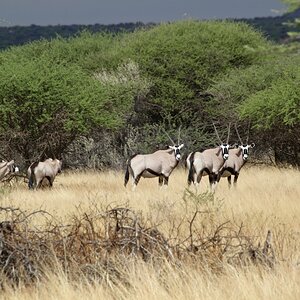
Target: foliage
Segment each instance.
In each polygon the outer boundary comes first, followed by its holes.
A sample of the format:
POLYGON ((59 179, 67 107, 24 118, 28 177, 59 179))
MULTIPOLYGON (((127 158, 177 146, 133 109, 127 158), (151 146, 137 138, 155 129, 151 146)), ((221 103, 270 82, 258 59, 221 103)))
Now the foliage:
POLYGON ((140 31, 128 36, 128 46, 132 51, 132 59, 138 62, 144 75, 149 77, 153 85, 147 97, 147 104, 151 107, 145 113, 152 114, 153 118, 174 118, 176 122, 180 121, 187 122, 192 119, 196 109, 200 108, 201 102, 195 102, 195 98, 199 98, 214 81, 219 74, 223 74, 232 68, 243 68, 254 63, 258 63, 261 59, 254 50, 269 46, 259 33, 255 32, 248 25, 228 22, 198 22, 189 20, 170 24, 164 24, 147 31, 140 31))
MULTIPOLYGON (((0 140, 6 153, 13 151, 28 160, 63 154, 73 141, 84 134, 93 146, 103 143, 115 148, 106 151, 119 159, 135 152, 149 152, 165 146, 170 143, 165 130, 176 140, 179 126, 187 151, 209 147, 216 141, 212 122, 217 122, 221 137, 227 129, 227 123, 240 121, 243 126, 242 133, 246 132, 249 118, 258 137, 275 128, 283 131, 287 125, 293 136, 298 125, 298 93, 297 56, 298 46, 274 46, 247 24, 227 21, 199 21, 187 20, 158 26, 129 33, 111 34, 83 32, 75 37, 66 39, 59 37, 50 41, 43 40, 0 52, 0 115, 2 122, 0 128, 0 140)), ((100 164, 109 161, 110 155, 102 155, 103 160, 100 164)))
POLYGON ((247 99, 240 107, 241 117, 245 117, 251 119, 255 127, 260 128, 260 127, 268 129, 275 125, 293 126, 300 123, 300 91, 299 87, 300 81, 300 72, 298 67, 299 59, 294 59, 286 67, 282 76, 279 76, 272 81, 270 81, 270 86, 261 91, 258 91, 247 99))
POLYGON ((300 1, 298 0, 281 0, 281 2, 282 2, 288 6, 288 11, 294 11, 299 8, 300 8, 300 1))
POLYGON ((60 154, 64 148, 77 136, 88 132, 95 126, 100 126, 104 128, 116 128, 123 124, 126 112, 131 108, 127 101, 122 103, 123 98, 117 97, 121 94, 126 95, 126 87, 121 86, 121 91, 116 87, 112 87, 101 83, 94 77, 88 75, 79 67, 64 60, 55 61, 55 57, 51 51, 46 50, 48 42, 42 42, 37 45, 35 44, 6 53, 1 55, 0 82, 0 93, 1 139, 9 141, 11 147, 18 147, 28 160, 32 154, 39 155, 45 150, 47 155, 60 154), (34 58, 33 53, 37 53, 34 58))

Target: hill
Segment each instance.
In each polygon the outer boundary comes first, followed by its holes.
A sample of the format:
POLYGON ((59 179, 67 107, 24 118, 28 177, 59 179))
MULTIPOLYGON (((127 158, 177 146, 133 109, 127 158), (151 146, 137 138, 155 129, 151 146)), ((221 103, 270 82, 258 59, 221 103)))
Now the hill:
MULTIPOLYGON (((85 30, 91 32, 109 32, 113 33, 124 32, 131 32, 139 28, 150 27, 155 26, 155 23, 148 23, 136 22, 134 23, 124 23, 105 25, 101 24, 85 25, 79 25, 75 24, 71 25, 60 25, 38 26, 39 25, 23 26, 0 27, 0 50, 16 45, 22 45, 29 42, 41 39, 45 39, 49 40, 58 36, 65 38, 77 35, 79 33, 85 30)), ((287 32, 292 29, 284 23, 291 21, 300 16, 300 10, 297 11, 276 17, 262 17, 250 19, 235 19, 235 21, 243 21, 253 26, 261 31, 269 39, 278 42, 284 41, 287 37, 287 32)))

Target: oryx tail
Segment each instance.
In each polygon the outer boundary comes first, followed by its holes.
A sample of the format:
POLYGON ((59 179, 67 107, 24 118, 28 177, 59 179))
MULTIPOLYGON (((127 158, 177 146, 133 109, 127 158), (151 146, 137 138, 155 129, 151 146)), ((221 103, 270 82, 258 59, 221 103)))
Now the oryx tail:
POLYGON ((138 154, 135 154, 131 156, 127 161, 126 166, 126 170, 124 180, 124 186, 126 187, 127 184, 129 180, 131 165, 131 160, 138 154))
POLYGON ((194 165, 194 158, 195 152, 192 152, 190 155, 189 159, 190 161, 189 169, 188 178, 188 182, 189 186, 193 181, 194 184, 194 176, 195 172, 194 165))
POLYGON ((34 162, 30 167, 31 171, 29 179, 29 181, 28 185, 29 189, 33 189, 34 187, 35 182, 36 184, 36 177, 35 179, 34 169, 37 167, 38 163, 39 162, 34 162))

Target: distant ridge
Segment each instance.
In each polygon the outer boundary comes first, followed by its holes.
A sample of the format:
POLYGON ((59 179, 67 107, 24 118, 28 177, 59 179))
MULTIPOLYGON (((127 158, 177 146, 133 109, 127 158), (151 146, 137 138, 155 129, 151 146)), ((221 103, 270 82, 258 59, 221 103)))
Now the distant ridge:
POLYGON ((123 23, 107 25, 100 24, 88 25, 52 25, 44 26, 36 25, 24 26, 20 26, 0 27, 0 50, 6 49, 11 46, 22 45, 26 43, 41 39, 45 39, 49 40, 58 36, 65 38, 74 36, 83 31, 86 30, 93 33, 98 32, 108 32, 112 33, 125 32, 132 32, 137 29, 142 28, 150 27, 156 25, 152 23, 145 24, 141 22, 137 22, 135 23, 123 23))
MULTIPOLYGON (((92 32, 107 32, 116 33, 124 31, 127 32, 132 32, 137 29, 151 27, 157 25, 154 23, 148 23, 137 22, 133 23, 123 23, 107 25, 98 24, 90 25, 57 25, 41 26, 37 25, 25 26, 0 27, 0 50, 6 49, 11 46, 20 45, 40 39, 47 39, 49 40, 58 36, 65 38, 74 36, 84 30, 92 32)), ((249 19, 234 19, 234 21, 243 21, 253 26, 262 32, 269 39, 278 42, 284 42, 287 38, 287 32, 292 29, 284 23, 292 21, 296 18, 300 18, 300 9, 294 12, 275 17, 260 17, 249 19)))

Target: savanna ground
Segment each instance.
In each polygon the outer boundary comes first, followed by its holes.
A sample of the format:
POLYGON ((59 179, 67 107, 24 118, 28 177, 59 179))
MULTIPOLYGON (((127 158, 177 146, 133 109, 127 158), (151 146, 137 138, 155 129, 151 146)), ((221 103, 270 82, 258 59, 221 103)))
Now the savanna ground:
MULTIPOLYGON (((46 211, 50 214, 38 213, 30 216, 30 226, 38 230, 49 223, 49 219, 57 224, 70 224, 88 212, 95 212, 93 219, 100 212, 109 209, 124 207, 137 214, 143 226, 159 230, 168 242, 174 254, 164 256, 157 250, 159 258, 143 259, 139 256, 129 255, 114 256, 117 276, 113 277, 109 272, 98 281, 95 276, 92 281, 85 275, 72 276, 70 270, 66 271, 59 262, 54 260, 44 271, 44 275, 33 284, 21 284, 13 288, 6 284, 0 297, 7 299, 98 299, 102 297, 108 299, 300 299, 300 171, 293 169, 279 169, 267 167, 249 167, 242 170, 237 188, 228 190, 226 178, 221 180, 214 197, 205 192, 208 188, 208 178, 204 176, 198 193, 189 193, 186 189, 186 173, 184 169, 176 169, 170 178, 168 188, 158 189, 158 179, 141 179, 136 191, 132 192, 129 185, 126 190, 123 185, 124 174, 120 172, 64 172, 55 179, 53 190, 45 189, 34 192, 28 190, 25 182, 20 182, 10 187, 2 187, 0 206, 18 208, 28 213, 38 210, 46 211), (270 261, 249 258, 243 261, 243 250, 247 257, 248 252, 259 254, 255 250, 263 247, 269 229, 272 235, 271 243, 272 253, 270 261), (177 253, 173 245, 177 245, 181 250, 177 253)), ((2 220, 9 215, 3 213, 2 220)))

